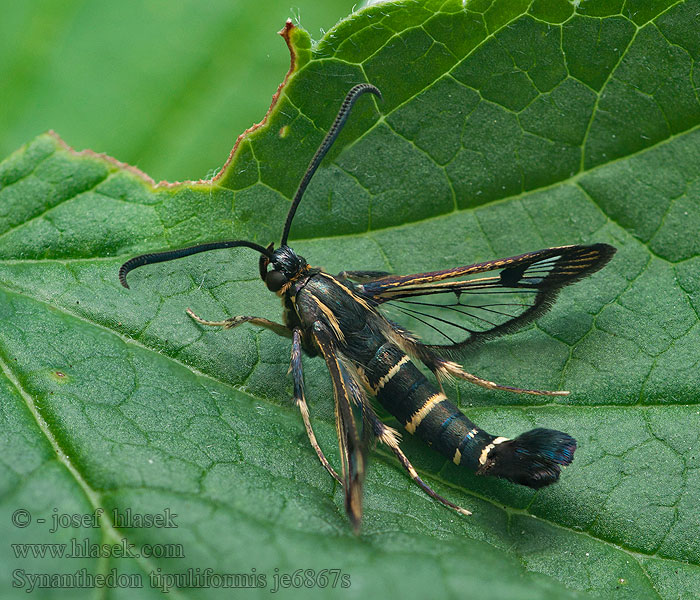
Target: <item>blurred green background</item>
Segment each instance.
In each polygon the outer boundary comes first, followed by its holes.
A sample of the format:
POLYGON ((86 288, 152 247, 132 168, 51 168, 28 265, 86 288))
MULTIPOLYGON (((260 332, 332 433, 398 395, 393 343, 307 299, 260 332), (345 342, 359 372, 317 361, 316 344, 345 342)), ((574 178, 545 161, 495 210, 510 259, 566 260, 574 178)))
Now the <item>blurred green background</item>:
POLYGON ((355 0, 154 0, 28 0, 18 1, 0 0, 0 160, 41 132, 54 128, 71 147, 105 152, 122 161, 136 165, 157 180, 205 179, 221 167, 238 135, 265 115, 272 96, 289 68, 289 54, 283 39, 277 34, 288 17, 306 29, 315 41, 360 3, 355 0))

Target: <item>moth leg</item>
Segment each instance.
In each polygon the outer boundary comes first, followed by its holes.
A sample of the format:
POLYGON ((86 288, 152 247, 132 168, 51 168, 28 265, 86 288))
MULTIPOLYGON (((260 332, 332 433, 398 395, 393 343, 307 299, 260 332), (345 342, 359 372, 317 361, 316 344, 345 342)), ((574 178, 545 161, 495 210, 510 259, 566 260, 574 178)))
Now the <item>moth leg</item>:
POLYGON ((428 346, 417 341, 411 333, 396 323, 390 322, 393 331, 397 337, 396 343, 408 354, 417 358, 422 362, 436 375, 440 389, 444 393, 442 379, 459 378, 488 389, 502 390, 517 393, 552 396, 564 396, 569 395, 570 391, 555 391, 524 389, 511 386, 500 385, 467 372, 463 370, 459 364, 444 359, 439 356, 428 346))
POLYGON ((411 463, 399 447, 398 432, 385 424, 381 421, 371 408, 365 411, 366 418, 369 420, 379 441, 388 446, 408 473, 411 478, 420 488, 437 501, 463 515, 472 515, 470 511, 459 506, 442 497, 438 494, 427 484, 422 480, 411 463))
POLYGON ((571 393, 568 391, 554 391, 526 389, 502 385, 486 380, 465 371, 456 363, 436 358, 432 364, 425 363, 433 371, 438 379, 452 377, 461 379, 488 389, 501 390, 517 393, 551 396, 565 396, 571 393))
POLYGON ((301 351, 302 347, 300 330, 296 327, 293 331, 290 370, 293 374, 294 386, 294 401, 301 413, 304 424, 309 440, 317 455, 321 463, 330 474, 338 483, 343 484, 342 480, 326 458, 318 443, 310 422, 308 406, 306 402, 304 393, 303 372, 301 357, 301 351))
POLYGON ((333 335, 322 322, 316 321, 313 325, 312 332, 316 345, 325 360, 333 383, 337 432, 341 459, 343 486, 345 494, 345 509, 356 533, 360 530, 362 511, 362 491, 365 472, 366 454, 367 448, 364 437, 360 439, 352 410, 351 403, 361 407, 363 403, 363 392, 343 364, 337 352, 333 335))
POLYGON ((221 321, 211 321, 205 320, 197 316, 189 307, 186 311, 189 316, 197 322, 203 325, 212 326, 217 326, 229 329, 236 327, 244 323, 249 323, 266 328, 281 336, 291 338, 292 336, 292 331, 284 325, 274 322, 264 318, 251 316, 237 316, 221 321))

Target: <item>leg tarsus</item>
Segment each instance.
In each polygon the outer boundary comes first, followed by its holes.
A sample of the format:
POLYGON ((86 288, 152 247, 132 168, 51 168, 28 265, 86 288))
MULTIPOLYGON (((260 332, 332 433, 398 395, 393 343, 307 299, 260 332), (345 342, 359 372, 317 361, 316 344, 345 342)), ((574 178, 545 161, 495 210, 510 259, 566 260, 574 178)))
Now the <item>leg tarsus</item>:
POLYGON ((366 417, 372 425, 379 441, 388 446, 408 473, 412 480, 425 492, 437 501, 463 515, 467 516, 473 514, 468 510, 463 508, 449 501, 438 494, 427 484, 422 480, 411 463, 399 447, 398 438, 398 433, 393 429, 385 425, 376 415, 373 411, 367 411, 366 417))
POLYGON ((472 374, 465 371, 456 363, 450 361, 440 360, 433 365, 428 365, 433 371, 439 380, 446 377, 452 377, 461 379, 488 389, 502 390, 517 393, 551 396, 565 396, 571 393, 568 391, 552 391, 544 390, 524 389, 511 386, 500 385, 472 374))
POLYGON ((392 447, 391 448, 394 453, 416 484, 428 494, 439 502, 448 507, 463 515, 468 516, 472 514, 469 510, 463 508, 453 503, 439 495, 422 480, 415 470, 415 469, 405 455, 398 446, 392 447))
POLYGON ((251 316, 237 316, 221 321, 209 321, 201 318, 195 314, 189 307, 186 311, 191 318, 202 325, 222 327, 226 329, 230 329, 238 326, 244 323, 248 323, 269 329, 281 336, 292 338, 292 332, 286 326, 264 318, 251 316))

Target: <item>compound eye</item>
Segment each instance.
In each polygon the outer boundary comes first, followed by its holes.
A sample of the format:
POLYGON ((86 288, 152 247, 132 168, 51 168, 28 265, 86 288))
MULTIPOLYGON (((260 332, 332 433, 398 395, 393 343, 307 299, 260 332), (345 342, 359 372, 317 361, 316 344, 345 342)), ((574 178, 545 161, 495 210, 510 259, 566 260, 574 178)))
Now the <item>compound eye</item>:
POLYGON ((270 291, 275 292, 279 291, 283 285, 287 283, 287 277, 280 271, 276 270, 272 270, 267 273, 266 277, 265 282, 267 286, 270 291))

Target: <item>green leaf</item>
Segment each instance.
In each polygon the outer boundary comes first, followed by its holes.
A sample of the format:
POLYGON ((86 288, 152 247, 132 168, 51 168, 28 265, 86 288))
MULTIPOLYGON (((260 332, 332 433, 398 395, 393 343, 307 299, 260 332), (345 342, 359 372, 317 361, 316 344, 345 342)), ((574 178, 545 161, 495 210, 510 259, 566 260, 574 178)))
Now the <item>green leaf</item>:
MULTIPOLYGON (((697 64, 700 51, 699 2, 533 2, 429 1, 380 4, 351 16, 313 47, 303 30, 290 31, 296 67, 263 126, 245 136, 216 181, 155 186, 138 173, 102 156, 74 153, 52 135, 40 136, 0 164, 0 339, 2 446, 0 526, 8 543, 58 543, 87 537, 95 543, 182 544, 184 558, 20 559, 7 544, 2 549, 2 585, 10 592, 15 568, 31 573, 118 572, 142 576, 143 590, 107 590, 109 597, 157 597, 147 574, 210 568, 216 573, 266 574, 269 594, 276 573, 337 568, 350 575, 351 588, 334 591, 340 596, 462 597, 473 593, 512 598, 693 598, 700 588, 699 445, 700 279, 700 148, 697 64), (554 308, 536 325, 486 345, 466 361, 468 370, 501 383, 572 391, 571 396, 552 402, 461 385, 447 393, 483 428, 510 437, 537 425, 570 432, 579 442, 575 460, 558 484, 537 492, 461 470, 407 435, 402 446, 436 491, 475 512, 464 519, 427 498, 380 447, 374 452, 366 484, 363 535, 353 537, 343 511, 341 492, 318 463, 290 401, 289 342, 252 327, 224 331, 201 328, 183 313, 187 306, 209 320, 249 313, 280 320, 279 302, 258 281, 256 255, 246 250, 222 251, 134 271, 125 291, 115 278, 119 264, 136 253, 219 238, 277 241, 295 187, 349 87, 370 80, 384 91, 383 104, 364 97, 310 187, 291 230, 294 249, 331 272, 364 268, 408 273, 454 266, 566 243, 609 242, 620 249, 609 267, 564 292, 554 308), (141 513, 175 512, 177 528, 120 527, 109 512, 114 508, 141 513), (54 511, 88 514, 100 507, 108 512, 100 527, 47 531, 54 511), (35 519, 26 529, 12 526, 11 515, 22 507, 35 519)), ((330 384, 321 360, 305 359, 307 391, 319 441, 337 465, 330 384)), ((221 597, 232 592, 210 583, 206 589, 180 591, 182 597, 221 597)), ((284 591, 291 597, 325 596, 327 589, 284 591)), ((92 589, 78 589, 74 597, 93 596, 92 589)), ((62 593, 41 589, 42 598, 62 593)))

